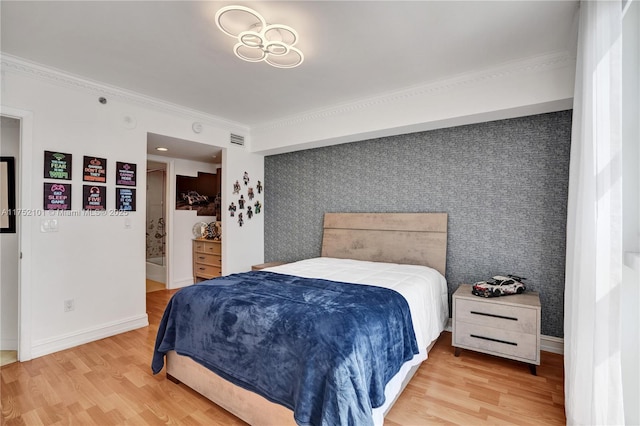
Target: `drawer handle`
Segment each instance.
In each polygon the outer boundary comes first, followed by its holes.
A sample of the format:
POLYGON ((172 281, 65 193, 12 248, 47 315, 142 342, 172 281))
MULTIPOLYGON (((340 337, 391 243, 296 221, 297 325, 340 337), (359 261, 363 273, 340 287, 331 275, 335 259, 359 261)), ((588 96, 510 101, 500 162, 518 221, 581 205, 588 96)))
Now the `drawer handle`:
POLYGON ((487 337, 475 335, 471 334, 470 336, 474 338, 476 338, 491 341, 515 346, 519 345, 517 343, 501 340, 487 337))
POLYGON ((202 260, 206 259, 206 257, 205 257, 199 256, 201 257, 197 257, 202 260))
POLYGON ((470 311, 471 314, 475 314, 478 315, 491 317, 509 320, 518 321, 518 318, 512 317, 504 316, 493 314, 486 313, 474 311, 470 311))
POLYGON ((199 270, 204 270, 207 268, 200 267, 199 270))

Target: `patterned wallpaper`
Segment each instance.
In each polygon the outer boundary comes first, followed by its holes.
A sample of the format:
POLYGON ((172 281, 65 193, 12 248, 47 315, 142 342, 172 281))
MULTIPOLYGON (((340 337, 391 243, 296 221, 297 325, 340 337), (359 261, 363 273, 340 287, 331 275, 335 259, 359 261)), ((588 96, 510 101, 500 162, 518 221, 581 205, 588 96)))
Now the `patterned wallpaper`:
POLYGON ((540 292, 542 307, 542 334, 563 338, 563 311, 566 213, 571 126, 571 111, 552 113, 395 136, 270 156, 265 161, 265 226, 265 261, 291 261, 320 256, 323 212, 448 212, 448 230, 447 277, 450 297, 459 284, 487 279, 494 275, 511 273, 525 277, 528 289, 540 292))

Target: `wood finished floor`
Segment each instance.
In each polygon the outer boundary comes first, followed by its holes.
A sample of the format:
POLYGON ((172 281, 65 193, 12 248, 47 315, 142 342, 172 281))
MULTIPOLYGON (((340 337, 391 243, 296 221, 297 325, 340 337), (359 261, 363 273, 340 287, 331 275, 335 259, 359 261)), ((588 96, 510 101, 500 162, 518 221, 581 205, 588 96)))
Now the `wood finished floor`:
POLYGON ((17 361, 17 351, 13 350, 0 350, 0 367, 6 365, 13 363, 17 361))
POLYGON ((163 283, 156 281, 148 279, 146 279, 146 293, 148 293, 161 290, 166 290, 166 285, 163 283))
MULTIPOLYGON (((2 425, 158 425, 163 424, 186 425, 240 425, 244 423, 183 385, 177 385, 165 379, 164 371, 154 377, 150 370, 151 355, 159 320, 172 292, 165 290, 146 294, 150 326, 21 363, 16 363, 0 368, 2 425)), ((387 416, 385 426, 405 426, 439 424, 480 425, 510 424, 517 425, 564 425, 563 361, 560 355, 543 352, 537 376, 530 375, 527 365, 469 351, 456 358, 451 347, 451 333, 445 332, 387 416)))

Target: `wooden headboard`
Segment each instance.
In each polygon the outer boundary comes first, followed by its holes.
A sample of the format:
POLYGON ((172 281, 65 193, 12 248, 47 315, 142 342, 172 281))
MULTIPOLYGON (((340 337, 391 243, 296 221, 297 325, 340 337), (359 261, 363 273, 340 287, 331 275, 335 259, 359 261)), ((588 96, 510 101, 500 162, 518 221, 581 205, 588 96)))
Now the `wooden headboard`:
POLYGON ((444 276, 446 268, 447 226, 448 213, 325 213, 321 256, 326 257, 340 258, 405 264, 424 265, 437 270, 444 276))

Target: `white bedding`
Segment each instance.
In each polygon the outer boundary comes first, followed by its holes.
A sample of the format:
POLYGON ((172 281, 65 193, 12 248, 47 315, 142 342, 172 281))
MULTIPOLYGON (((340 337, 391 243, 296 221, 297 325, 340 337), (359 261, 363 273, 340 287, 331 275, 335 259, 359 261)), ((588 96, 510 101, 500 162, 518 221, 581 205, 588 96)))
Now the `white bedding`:
POLYGON ((447 284, 445 279, 439 272, 426 266, 397 264, 319 257, 264 269, 264 271, 311 278, 319 278, 335 281, 378 286, 392 289, 403 295, 409 305, 416 338, 420 351, 413 359, 405 363, 400 371, 387 385, 385 389, 386 400, 384 405, 373 410, 374 424, 381 425, 385 414, 402 389, 402 383, 411 368, 427 359, 427 348, 443 331, 449 318, 447 284))

